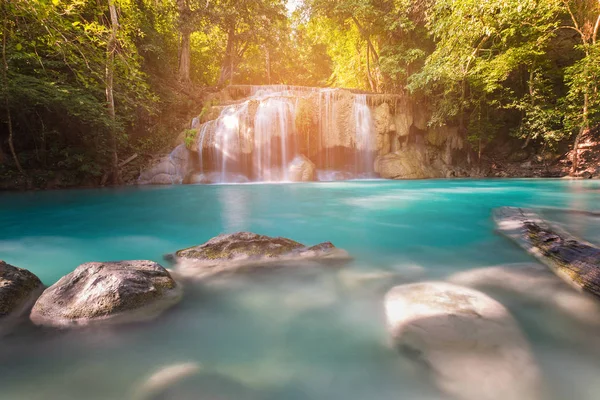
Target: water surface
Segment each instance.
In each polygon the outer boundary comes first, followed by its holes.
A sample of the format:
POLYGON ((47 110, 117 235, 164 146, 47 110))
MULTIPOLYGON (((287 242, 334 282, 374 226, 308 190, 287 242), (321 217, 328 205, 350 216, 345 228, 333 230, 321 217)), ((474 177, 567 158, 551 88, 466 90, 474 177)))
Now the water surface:
MULTIPOLYGON (((389 349, 382 314, 382 292, 356 282, 353 277, 366 272, 397 271, 408 282, 420 279, 443 279, 452 273, 479 267, 530 261, 528 255, 494 232, 490 211, 498 206, 525 206, 600 211, 600 182, 553 180, 432 180, 424 181, 353 181, 332 183, 189 186, 56 191, 0 194, 0 259, 35 272, 48 286, 84 262, 147 258, 164 264, 162 255, 203 242, 220 233, 246 230, 268 235, 288 237, 311 246, 326 240, 348 250, 356 259, 343 270, 313 271, 296 274, 274 273, 208 287, 188 286, 182 303, 151 324, 67 332, 23 327, 0 342, 0 399, 127 399, 147 375, 166 365, 197 361, 211 374, 219 374, 221 382, 211 389, 196 381, 196 386, 182 387, 177 398, 200 398, 198 393, 213 390, 222 398, 363 400, 412 399, 443 399, 418 368, 389 349)), ((528 308, 517 301, 509 305, 529 338, 548 385, 548 399, 596 399, 600 391, 598 351, 590 351, 587 342, 576 343, 546 333, 537 308, 528 308)), ((556 212, 556 220, 578 235, 592 241, 600 241, 598 218, 584 214, 573 216, 556 212)), ((597 341, 600 337, 593 330, 583 336, 597 341)), ((564 326, 564 330, 580 328, 564 326)))

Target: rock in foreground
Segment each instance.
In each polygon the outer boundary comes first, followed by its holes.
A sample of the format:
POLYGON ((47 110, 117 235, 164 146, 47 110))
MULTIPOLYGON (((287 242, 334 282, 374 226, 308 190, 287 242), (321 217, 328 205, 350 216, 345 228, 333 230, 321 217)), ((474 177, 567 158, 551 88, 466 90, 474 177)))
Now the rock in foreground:
POLYGON ((163 267, 153 261, 123 261, 119 262, 94 262, 82 264, 71 273, 62 278, 43 293, 33 307, 30 318, 37 325, 61 326, 84 325, 99 322, 108 322, 117 323, 141 321, 153 318, 179 301, 182 294, 181 288, 163 267))
POLYGON ((436 383, 441 390, 455 398, 466 400, 530 400, 539 399, 539 372, 535 364, 528 345, 515 320, 501 304, 480 292, 443 282, 425 282, 394 287, 386 296, 385 307, 388 328, 395 346, 404 353, 422 363, 430 370, 436 383))
POLYGON ((174 258, 178 262, 177 271, 184 276, 199 278, 204 278, 216 275, 244 271, 268 266, 291 263, 301 261, 313 261, 323 263, 350 260, 347 252, 337 248, 330 242, 326 242, 310 247, 286 238, 266 236, 248 232, 240 232, 220 235, 201 245, 177 251, 174 258))
POLYGON ((499 231, 516 243, 554 271, 559 277, 578 290, 585 291, 600 297, 600 248, 576 238, 566 232, 552 226, 531 210, 511 207, 502 207, 494 211, 494 219, 499 231))
POLYGON ((27 270, 15 267, 3 261, 0 261, 0 323, 4 322, 7 318, 18 317, 28 312, 37 298, 43 292, 43 285, 37 276, 27 270))

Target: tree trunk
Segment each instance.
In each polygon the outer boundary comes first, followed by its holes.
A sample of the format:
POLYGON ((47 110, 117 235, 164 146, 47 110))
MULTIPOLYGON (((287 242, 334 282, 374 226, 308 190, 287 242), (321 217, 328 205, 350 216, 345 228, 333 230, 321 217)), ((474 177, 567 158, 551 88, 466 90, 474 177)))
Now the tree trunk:
POLYGON ((113 90, 114 72, 114 60, 117 49, 117 40, 118 20, 116 8, 113 0, 108 0, 110 16, 110 24, 111 30, 107 45, 107 53, 105 72, 105 79, 106 85, 105 89, 108 112, 111 119, 111 135, 110 139, 112 151, 111 169, 110 172, 113 184, 119 184, 120 180, 118 164, 118 147, 116 125, 116 117, 113 90))
POLYGON ((10 110, 9 98, 8 75, 8 64, 6 54, 6 44, 8 32, 7 23, 8 15, 7 17, 6 3, 3 2, 2 11, 3 11, 2 54, 3 67, 2 72, 4 95, 4 103, 9 135, 8 140, 9 148, 15 164, 18 170, 22 175, 27 176, 24 171, 19 161, 14 147, 13 134, 12 118, 10 110))
POLYGON ((269 48, 265 45, 264 50, 265 48, 265 62, 266 66, 267 82, 270 86, 271 82, 271 61, 269 48))
POLYGON ((191 64, 191 44, 190 40, 191 32, 188 30, 183 30, 181 34, 181 42, 179 62, 179 74, 178 78, 180 82, 185 83, 189 83, 191 80, 190 76, 191 64))
POLYGON ((224 86, 228 79, 230 81, 230 85, 233 81, 233 65, 234 61, 235 45, 235 32, 233 28, 229 30, 226 49, 225 56, 222 62, 221 67, 220 77, 218 83, 219 86, 224 86))
POLYGON ((376 92, 376 89, 373 80, 371 72, 370 61, 370 48, 368 44, 367 45, 366 51, 367 71, 367 75, 371 91, 376 92))

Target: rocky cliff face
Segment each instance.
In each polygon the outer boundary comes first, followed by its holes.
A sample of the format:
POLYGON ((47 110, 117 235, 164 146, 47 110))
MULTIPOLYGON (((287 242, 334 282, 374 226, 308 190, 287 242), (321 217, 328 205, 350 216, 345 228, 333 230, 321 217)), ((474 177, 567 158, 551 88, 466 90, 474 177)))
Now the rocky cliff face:
POLYGON ((215 177, 211 181, 227 182, 231 176, 244 176, 251 181, 281 181, 298 180, 293 161, 299 157, 312 164, 317 171, 335 171, 340 173, 330 174, 309 173, 311 179, 318 176, 333 176, 353 178, 378 174, 383 178, 400 179, 432 178, 465 175, 465 170, 458 167, 458 161, 466 160, 464 140, 455 128, 445 127, 431 129, 427 127, 428 116, 425 108, 413 102, 408 96, 364 93, 343 89, 327 89, 286 86, 229 86, 209 96, 202 114, 192 122, 193 135, 186 134, 185 141, 168 156, 141 174, 139 184, 195 183, 199 174, 215 177))

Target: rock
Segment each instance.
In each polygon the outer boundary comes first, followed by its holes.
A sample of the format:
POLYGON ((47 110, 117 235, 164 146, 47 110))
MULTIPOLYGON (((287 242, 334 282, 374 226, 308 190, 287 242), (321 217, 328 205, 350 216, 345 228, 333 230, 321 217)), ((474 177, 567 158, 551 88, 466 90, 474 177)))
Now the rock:
POLYGON ((417 146, 415 145, 399 151, 378 157, 375 161, 375 170, 382 178, 391 179, 416 179, 437 178, 445 176, 445 171, 439 170, 430 164, 425 146, 417 146))
POLYGON ((440 389, 454 398, 464 400, 531 400, 540 399, 540 376, 527 342, 513 318, 501 304, 480 292, 443 282, 425 282, 394 287, 385 297, 385 308, 387 323, 393 342, 398 349, 428 367, 436 384, 440 389))
POLYGON ((529 169, 533 168, 533 166, 532 161, 527 161, 520 164, 520 168, 525 169, 529 169))
POLYGON ((278 237, 270 237, 248 232, 239 232, 231 234, 222 234, 201 245, 177 251, 174 256, 178 263, 176 270, 183 276, 201 279, 217 275, 245 271, 252 269, 260 269, 270 266, 305 261, 312 261, 322 263, 346 261, 350 258, 347 252, 337 248, 329 242, 322 243, 315 246, 309 247, 289 239, 278 237))
POLYGON ((303 155, 299 155, 291 162, 289 168, 288 172, 290 180, 294 182, 301 182, 316 181, 316 167, 314 163, 309 159, 303 155))
POLYGON ((94 262, 83 264, 44 291, 33 307, 30 318, 36 325, 63 326, 86 325, 94 323, 117 323, 141 321, 152 319, 179 301, 182 295, 182 289, 162 266, 152 261, 122 261, 118 262, 94 262))
POLYGON ((555 275, 546 266, 535 263, 522 263, 489 267, 470 270, 451 275, 448 279, 452 283, 473 288, 484 291, 503 294, 512 297, 517 296, 528 303, 546 305, 579 323, 589 326, 595 326, 600 327, 600 305, 592 296, 588 296, 578 292, 555 275))
POLYGON ((164 367, 149 376, 134 392, 133 399, 138 400, 238 400, 257 400, 262 398, 258 392, 235 379, 215 371, 211 371, 197 363, 189 362, 190 363, 175 364, 164 367))
POLYGON ((143 185, 160 185, 181 184, 190 171, 191 170, 190 153, 184 144, 182 144, 175 148, 170 155, 161 159, 153 166, 143 171, 138 179, 138 184, 143 185))
POLYGON ((27 313, 31 308, 43 290, 44 286, 37 276, 25 269, 18 268, 0 260, 0 324, 5 325, 7 321, 21 316, 27 313))
POLYGON ((134 397, 135 399, 144 400, 156 398, 163 395, 168 390, 189 377, 199 374, 202 368, 199 364, 192 362, 176 364, 163 367, 151 375, 136 389, 134 397))
POLYGON ((578 290, 587 292, 600 297, 600 248, 576 238, 568 233, 556 227, 552 226, 531 210, 511 207, 504 207, 494 210, 493 216, 498 230, 547 266, 566 282, 578 290))

